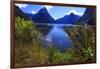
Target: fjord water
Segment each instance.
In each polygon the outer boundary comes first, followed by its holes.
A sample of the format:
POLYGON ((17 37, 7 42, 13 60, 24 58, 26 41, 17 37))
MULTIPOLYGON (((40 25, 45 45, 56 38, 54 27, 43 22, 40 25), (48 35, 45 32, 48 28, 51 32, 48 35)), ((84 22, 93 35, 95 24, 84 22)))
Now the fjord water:
POLYGON ((61 50, 63 50, 68 49, 72 47, 72 41, 70 39, 69 34, 68 36, 67 32, 64 31, 64 28, 56 25, 54 25, 50 32, 48 34, 46 38, 46 39, 52 43, 53 45, 61 50))

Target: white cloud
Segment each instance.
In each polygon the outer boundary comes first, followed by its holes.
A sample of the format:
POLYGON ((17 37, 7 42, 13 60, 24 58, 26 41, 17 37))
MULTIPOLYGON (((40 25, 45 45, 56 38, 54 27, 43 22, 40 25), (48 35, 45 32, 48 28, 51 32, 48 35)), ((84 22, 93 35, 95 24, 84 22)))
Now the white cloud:
POLYGON ((66 13, 66 15, 70 15, 70 13, 73 13, 77 15, 82 16, 84 14, 76 11, 77 10, 72 9, 72 10, 66 13))
POLYGON ((20 8, 24 8, 28 6, 28 4, 14 4, 20 8))
POLYGON ((53 7, 53 6, 44 5, 41 7, 45 7, 49 12, 53 7))
POLYGON ((32 14, 36 14, 37 12, 33 10, 31 12, 32 14))

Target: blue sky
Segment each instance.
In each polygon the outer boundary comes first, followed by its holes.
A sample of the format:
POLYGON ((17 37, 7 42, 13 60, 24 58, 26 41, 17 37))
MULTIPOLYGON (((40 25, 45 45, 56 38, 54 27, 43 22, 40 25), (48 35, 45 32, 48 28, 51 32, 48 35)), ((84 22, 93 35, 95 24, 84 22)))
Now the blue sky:
POLYGON ((56 19, 64 17, 66 15, 70 15, 68 14, 73 13, 77 15, 82 16, 84 13, 86 8, 80 7, 72 7, 62 6, 58 6, 44 5, 40 5, 26 4, 20 4, 16 3, 15 5, 19 7, 23 12, 28 13, 36 14, 40 9, 44 7, 47 8, 48 11, 51 16, 56 20, 56 19))

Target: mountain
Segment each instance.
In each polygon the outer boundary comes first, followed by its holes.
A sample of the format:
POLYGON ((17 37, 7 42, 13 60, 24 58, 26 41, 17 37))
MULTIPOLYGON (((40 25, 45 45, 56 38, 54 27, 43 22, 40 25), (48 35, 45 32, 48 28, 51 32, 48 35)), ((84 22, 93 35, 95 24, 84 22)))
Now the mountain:
POLYGON ((55 23, 55 21, 50 15, 45 7, 41 9, 40 9, 38 13, 33 15, 32 20, 36 23, 55 23))
POLYGON ((17 17, 20 16, 20 17, 28 20, 32 18, 33 14, 25 13, 18 7, 16 6, 14 6, 14 11, 15 11, 14 15, 17 17))
POLYGON ((67 23, 67 22, 69 15, 65 15, 65 16, 56 20, 57 24, 58 23, 64 24, 67 23))
POLYGON ((78 20, 80 17, 80 16, 73 14, 75 13, 70 13, 70 15, 65 15, 65 16, 61 18, 56 20, 57 23, 66 24, 76 24, 78 20))
POLYGON ((70 24, 76 24, 80 17, 81 16, 76 15, 73 13, 71 13, 68 18, 67 23, 70 24))
POLYGON ((14 14, 16 17, 19 16, 22 18, 25 18, 25 15, 19 7, 15 6, 14 5, 14 9, 15 13, 14 14))
MULTIPOLYGON (((49 14, 46 8, 39 9, 41 10, 36 14, 34 14, 24 13, 19 7, 15 6, 14 7, 14 13, 15 17, 21 16, 19 17, 23 18, 27 20, 31 20, 35 23, 55 23, 55 21, 49 14)), ((48 33, 51 29, 53 27, 46 25, 42 25, 44 26, 38 25, 36 25, 37 29, 41 32, 43 32, 43 34, 47 35, 45 34, 49 34, 48 33), (41 28, 40 29, 40 27, 41 27, 41 28)))
MULTIPOLYGON (((19 16, 25 19, 31 20, 36 23, 50 23, 63 24, 76 24, 77 22, 78 21, 79 21, 80 16, 77 15, 73 13, 70 13, 70 15, 66 15, 63 17, 56 20, 54 20, 48 12, 46 8, 45 7, 41 9, 35 14, 24 13, 19 7, 15 6, 15 16, 19 16)), ((82 18, 83 21, 83 17, 80 19, 80 22, 82 18)))
POLYGON ((95 11, 96 13, 95 8, 86 8, 86 9, 83 15, 79 20, 79 22, 89 23, 87 24, 91 25, 94 25, 95 15, 95 11))
POLYGON ((55 23, 55 21, 50 15, 45 7, 39 10, 39 12, 35 14, 24 13, 19 7, 15 6, 15 16, 19 16, 26 19, 29 19, 36 23, 55 23))

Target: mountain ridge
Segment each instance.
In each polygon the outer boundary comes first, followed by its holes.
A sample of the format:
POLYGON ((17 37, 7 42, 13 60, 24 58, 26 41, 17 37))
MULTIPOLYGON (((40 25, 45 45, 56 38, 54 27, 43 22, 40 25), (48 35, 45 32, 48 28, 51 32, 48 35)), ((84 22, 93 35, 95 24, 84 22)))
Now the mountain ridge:
POLYGON ((70 15, 66 15, 63 17, 56 20, 57 23, 68 24, 76 24, 78 20, 78 19, 81 17, 73 13, 70 13, 70 15))
POLYGON ((81 17, 77 15, 72 12, 72 13, 69 14, 71 15, 66 15, 60 18, 55 20, 49 13, 47 9, 44 7, 39 10, 36 14, 30 14, 32 13, 28 14, 30 13, 24 13, 19 7, 15 6, 15 13, 16 11, 15 16, 19 16, 25 19, 31 20, 36 23, 45 23, 58 24, 71 24, 75 25, 79 22, 83 22, 85 20, 89 19, 87 22, 91 25, 93 25, 94 21, 93 17, 94 18, 94 9, 92 8, 86 8, 85 12, 84 13, 81 17), (90 19, 88 18, 91 17, 90 19), (91 12, 92 10, 93 12, 91 12))
POLYGON ((55 21, 48 12, 46 8, 45 7, 41 9, 40 8, 39 12, 36 13, 38 14, 34 14, 34 17, 33 15, 32 20, 36 22, 37 23, 55 23, 55 21))

